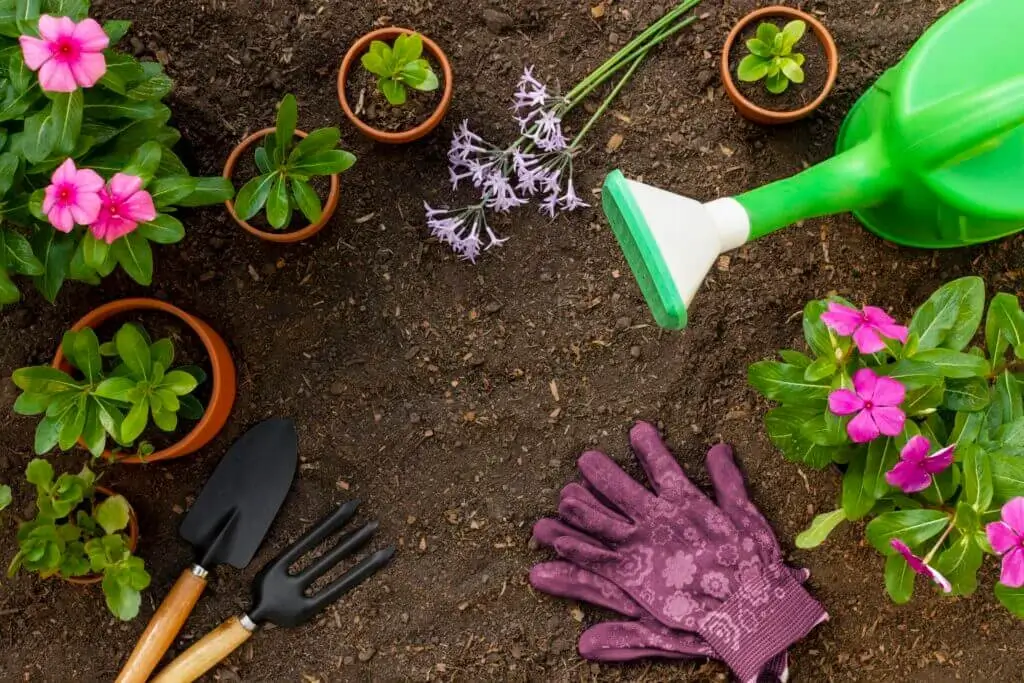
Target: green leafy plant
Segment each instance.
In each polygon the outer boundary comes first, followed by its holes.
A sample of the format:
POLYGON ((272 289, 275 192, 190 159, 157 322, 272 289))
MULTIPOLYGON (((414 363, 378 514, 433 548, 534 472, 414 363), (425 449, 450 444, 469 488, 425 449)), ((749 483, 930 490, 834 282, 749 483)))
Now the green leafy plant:
POLYGON ((101 53, 105 63, 101 78, 92 86, 81 86, 69 93, 44 89, 46 66, 35 74, 27 64, 18 39, 39 37, 40 16, 67 17, 81 25, 88 21, 89 0, 0 0, 0 305, 13 304, 22 297, 15 275, 29 279, 47 300, 53 302, 67 280, 96 285, 120 266, 137 284, 150 285, 154 273, 152 244, 173 244, 184 238, 185 227, 175 214, 178 208, 222 203, 234 194, 230 183, 221 177, 194 178, 174 150, 182 135, 170 124, 171 109, 162 102, 174 87, 159 61, 142 61, 114 48, 129 32, 130 22, 114 20, 102 24, 111 45, 101 53), (59 220, 56 208, 43 212, 44 194, 54 172, 70 159, 79 171, 96 172, 104 183, 121 173, 141 178, 143 192, 151 197, 155 211, 151 219, 133 222, 108 243, 101 234, 113 237, 95 217, 59 220))
POLYGON ((242 220, 249 220, 265 208, 267 220, 274 229, 282 230, 291 223, 293 212, 296 208, 312 223, 319 221, 322 215, 321 199, 309 181, 313 178, 341 173, 349 169, 357 159, 349 152, 337 148, 340 138, 340 130, 334 127, 319 129, 309 134, 306 138, 297 140, 295 133, 298 116, 296 98, 289 93, 279 105, 275 132, 267 136, 264 144, 255 151, 255 162, 260 174, 246 183, 239 192, 235 204, 235 211, 242 220))
POLYGON ((426 59, 422 58, 423 50, 423 39, 419 33, 399 35, 392 45, 379 41, 373 41, 368 52, 362 56, 361 63, 366 70, 378 77, 378 88, 392 106, 400 106, 406 103, 408 87, 425 93, 438 90, 439 80, 426 59))
POLYGON ((26 468, 26 479, 36 488, 36 517, 19 525, 17 536, 19 550, 9 567, 8 575, 12 576, 21 568, 45 578, 56 576, 67 578, 81 577, 91 574, 102 574, 102 587, 109 610, 121 620, 131 620, 137 615, 141 601, 140 591, 148 587, 150 580, 142 559, 133 555, 125 531, 129 527, 131 510, 126 498, 117 495, 101 498, 95 487, 96 476, 86 467, 77 475, 63 473, 55 480, 53 467, 43 459, 33 459, 26 468))
POLYGON ((836 463, 844 472, 838 509, 817 516, 796 543, 803 548, 818 546, 844 521, 868 519, 867 540, 885 557, 885 588, 895 603, 906 603, 912 596, 915 574, 928 575, 952 595, 969 595, 977 589, 977 575, 986 555, 1005 553, 1003 580, 994 588, 998 598, 1014 614, 1024 619, 1024 587, 1007 580, 1006 565, 1024 560, 997 543, 1016 530, 1005 523, 1024 503, 1024 313, 1015 295, 997 293, 987 305, 983 280, 971 276, 945 284, 917 310, 907 328, 899 325, 878 308, 857 309, 838 297, 808 303, 802 321, 809 352, 781 350, 782 361, 763 361, 749 367, 749 381, 765 397, 780 404, 768 412, 764 421, 770 438, 789 460, 819 469, 836 463))
MULTIPOLYGON (((129 323, 120 328, 111 341, 101 345, 92 329, 65 333, 62 343, 65 358, 76 371, 73 375, 49 366, 36 366, 15 370, 12 381, 22 390, 14 405, 15 412, 24 415, 43 415, 35 434, 35 453, 42 455, 57 446, 63 451, 70 450, 80 439, 94 456, 99 457, 106 450, 108 437, 124 448, 131 447, 147 428, 150 418, 161 431, 172 432, 177 428, 179 416, 194 421, 202 417, 204 408, 192 393, 207 377, 199 367, 173 368, 175 353, 171 339, 152 341, 141 326, 129 323)), ((140 456, 153 451, 152 447, 144 443, 137 446, 140 456)))
POLYGON ((801 53, 794 53, 793 49, 806 33, 806 23, 801 20, 795 20, 786 24, 781 31, 772 22, 763 22, 758 26, 756 37, 748 40, 746 44, 750 54, 743 58, 737 67, 737 74, 741 81, 752 83, 765 78, 765 87, 771 94, 781 94, 788 89, 790 82, 800 84, 804 82, 805 76, 802 66, 805 62, 805 56, 801 53))

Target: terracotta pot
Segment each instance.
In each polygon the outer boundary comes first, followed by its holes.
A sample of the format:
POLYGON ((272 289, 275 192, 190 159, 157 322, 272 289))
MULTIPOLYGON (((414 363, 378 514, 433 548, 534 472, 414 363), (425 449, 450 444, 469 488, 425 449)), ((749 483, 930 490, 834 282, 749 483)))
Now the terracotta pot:
POLYGON ((807 117, 821 105, 832 91, 838 74, 839 53, 836 44, 831 34, 821 22, 813 16, 797 9, 781 6, 772 6, 759 9, 747 15, 736 24, 727 37, 722 53, 720 64, 721 77, 727 94, 741 114, 746 118, 759 124, 774 125, 793 122, 807 117), (743 96, 737 86, 730 68, 731 53, 735 43, 741 34, 750 24, 772 18, 779 18, 804 21, 822 45, 828 62, 828 72, 825 85, 815 100, 800 109, 788 111, 774 111, 758 106, 743 96))
MULTIPOLYGON (((235 222, 248 232, 266 241, 277 243, 293 243, 305 240, 321 231, 330 220, 337 208, 340 198, 340 177, 334 173, 330 178, 330 190, 320 220, 299 230, 278 232, 271 230, 263 230, 255 227, 240 218, 237 214, 232 200, 225 201, 225 206, 235 222)), ((230 154, 223 171, 223 177, 231 181, 235 169, 241 157, 254 143, 275 132, 275 128, 266 128, 255 133, 244 139, 230 154)), ((300 138, 307 138, 307 133, 297 129, 294 134, 300 138)))
MULTIPOLYGON (((139 527, 137 517, 135 512, 129 502, 128 548, 133 554, 137 548, 139 537, 139 527)), ((93 585, 101 582, 103 577, 98 574, 88 574, 88 575, 77 577, 58 577, 64 581, 76 585, 93 585)), ((96 492, 106 498, 118 495, 112 490, 98 485, 94 488, 96 492)))
MULTIPOLYGON (((115 454, 108 450, 104 454, 105 458, 128 464, 141 464, 172 459, 192 454, 210 443, 224 427, 231 412, 236 396, 237 385, 236 370, 226 343, 216 332, 203 321, 170 304, 159 300, 146 298, 132 298, 114 301, 94 309, 70 328, 75 332, 87 328, 95 329, 112 317, 136 311, 157 311, 172 315, 187 325, 200 339, 210 359, 212 388, 210 400, 202 417, 190 432, 170 447, 144 457, 115 454)), ((62 350, 58 349, 52 366, 68 372, 71 368, 65 360, 62 350)), ((85 447, 80 440, 79 445, 85 447)))
POLYGON ((398 132, 383 131, 369 125, 356 116, 347 100, 346 85, 351 69, 359 65, 362 55, 369 50, 370 45, 375 39, 390 43, 400 35, 417 33, 410 29, 395 27, 386 27, 368 33, 353 44, 343 59, 338 75, 337 85, 340 104, 347 118, 365 135, 379 142, 391 144, 402 144, 415 141, 427 135, 439 125, 447 113, 453 97, 453 71, 448 57, 436 42, 425 36, 422 36, 425 49, 441 67, 443 73, 444 87, 441 102, 429 118, 414 128, 398 132))

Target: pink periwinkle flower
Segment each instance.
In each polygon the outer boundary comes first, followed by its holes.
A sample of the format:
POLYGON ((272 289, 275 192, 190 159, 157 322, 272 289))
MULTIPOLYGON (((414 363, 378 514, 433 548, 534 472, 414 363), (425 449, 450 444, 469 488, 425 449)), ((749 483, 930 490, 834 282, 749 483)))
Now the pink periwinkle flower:
POLYGON ((20 36, 19 40, 26 65, 33 71, 38 71, 40 84, 43 90, 51 92, 74 92, 79 87, 89 88, 95 85, 106 72, 107 68, 103 52, 109 45, 109 38, 98 22, 90 18, 85 19, 77 24, 69 18, 44 15, 39 18, 38 28, 41 38, 25 35, 20 36))
POLYGON ((1001 513, 1001 521, 990 523, 986 526, 987 537, 994 551, 1002 557, 1002 564, 1000 582, 1008 587, 1017 588, 1024 586, 1024 497, 1016 497, 1005 504, 1001 513))
POLYGON ((119 173, 114 176, 106 187, 100 191, 101 208, 95 221, 89 226, 95 238, 105 240, 108 244, 134 231, 140 222, 146 222, 155 219, 157 213, 150 193, 142 189, 142 179, 136 176, 119 173))
POLYGON ((821 320, 830 328, 842 336, 851 336, 860 353, 870 354, 883 350, 886 344, 881 337, 895 339, 903 343, 907 342, 909 332, 907 327, 900 325, 882 309, 866 305, 862 311, 836 302, 829 302, 827 311, 821 315, 821 320))
POLYGON ((100 192, 103 188, 104 182, 101 176, 92 169, 77 169, 73 160, 69 158, 51 175, 51 184, 46 188, 42 209, 55 229, 68 234, 75 225, 89 225, 96 220, 101 208, 100 192))
POLYGON ((853 377, 854 391, 840 389, 833 392, 828 396, 829 408, 835 414, 841 416, 857 413, 847 426, 847 432, 854 443, 867 443, 881 436, 897 436, 903 431, 906 415, 899 407, 906 397, 906 388, 899 382, 891 378, 877 375, 871 368, 863 368, 855 373, 853 377))
POLYGON ((898 539, 891 539, 891 547, 901 554, 906 560, 908 564, 916 573, 927 577, 940 586, 944 592, 948 593, 952 591, 952 587, 949 581, 940 573, 929 565, 925 559, 917 557, 905 543, 898 539))
POLYGON ((953 462, 956 445, 950 445, 929 455, 930 441, 926 438, 918 435, 911 438, 901 451, 900 460, 885 476, 887 482, 892 486, 899 488, 905 493, 914 493, 922 491, 930 486, 934 475, 942 472, 949 468, 953 462))

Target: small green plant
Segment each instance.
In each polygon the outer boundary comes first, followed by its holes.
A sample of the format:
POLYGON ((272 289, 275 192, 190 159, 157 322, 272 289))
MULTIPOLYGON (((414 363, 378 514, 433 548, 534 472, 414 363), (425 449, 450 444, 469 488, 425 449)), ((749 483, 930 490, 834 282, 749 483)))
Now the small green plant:
POLYGON ((769 22, 763 22, 758 26, 756 37, 747 41, 746 45, 750 52, 738 65, 737 74, 743 82, 755 82, 764 78, 766 89, 773 94, 781 94, 788 89, 790 82, 799 84, 804 82, 805 76, 802 68, 806 57, 800 53, 796 53, 792 50, 805 34, 806 24, 802 20, 789 21, 781 31, 776 25, 769 22))
POLYGON ((283 230, 291 223, 294 208, 298 209, 312 223, 319 221, 322 215, 322 202, 316 191, 309 182, 311 178, 338 174, 347 170, 356 162, 356 157, 349 152, 337 148, 340 138, 340 130, 334 127, 320 129, 297 141, 295 133, 298 116, 296 98, 289 93, 279 105, 275 132, 267 136, 263 145, 255 151, 255 162, 261 174, 246 183, 239 192, 235 204, 235 211, 242 220, 246 221, 257 215, 265 206, 267 220, 274 229, 283 230))
POLYGON ((417 33, 400 35, 391 46, 381 41, 373 41, 368 52, 361 59, 362 64, 366 70, 378 77, 378 87, 391 105, 400 106, 407 102, 407 88, 425 92, 432 92, 439 88, 439 80, 426 59, 422 58, 423 48, 422 36, 417 33))
POLYGON ((129 538, 123 532, 129 527, 130 507, 124 496, 115 495, 99 500, 95 484, 95 476, 86 466, 78 475, 62 474, 55 480, 53 467, 43 459, 33 459, 26 468, 26 479, 36 488, 36 518, 20 524, 17 535, 19 550, 9 567, 8 576, 12 576, 21 568, 45 578, 56 576, 68 579, 93 574, 102 574, 102 587, 108 609, 121 620, 132 620, 138 613, 141 600, 140 592, 149 586, 150 580, 142 559, 134 556, 129 547, 129 538))
MULTIPOLYGON (((150 418, 161 431, 172 432, 177 428, 179 416, 191 420, 200 420, 205 409, 192 393, 207 376, 198 366, 172 369, 175 353, 171 339, 152 341, 141 326, 129 323, 120 328, 111 341, 101 345, 92 329, 65 333, 62 343, 64 356, 77 372, 73 375, 49 366, 35 366, 15 370, 12 380, 23 392, 15 402, 14 411, 22 415, 43 415, 35 434, 35 452, 41 456, 56 447, 68 452, 80 439, 94 456, 99 457, 106 449, 108 437, 124 448, 131 447, 147 428, 150 418)), ((153 452, 151 445, 143 443, 137 448, 140 455, 153 452)))

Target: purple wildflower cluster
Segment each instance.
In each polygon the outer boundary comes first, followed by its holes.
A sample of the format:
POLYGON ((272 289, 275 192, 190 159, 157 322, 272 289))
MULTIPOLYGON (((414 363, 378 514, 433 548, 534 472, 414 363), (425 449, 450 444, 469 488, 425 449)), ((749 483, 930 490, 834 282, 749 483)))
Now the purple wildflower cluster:
POLYGON ((559 211, 570 211, 589 206, 578 196, 573 179, 573 158, 576 152, 576 144, 567 140, 562 125, 562 116, 569 108, 568 100, 549 91, 548 87, 534 77, 531 68, 526 68, 514 96, 515 117, 523 136, 506 148, 498 147, 472 131, 465 120, 454 134, 448 155, 450 180, 455 190, 466 180, 480 193, 481 202, 461 209, 434 208, 427 206, 427 224, 432 234, 468 260, 475 261, 481 251, 504 243, 507 238, 499 238, 487 224, 486 210, 504 213, 529 203, 531 198, 544 195, 539 204, 540 210, 553 218, 559 211))

